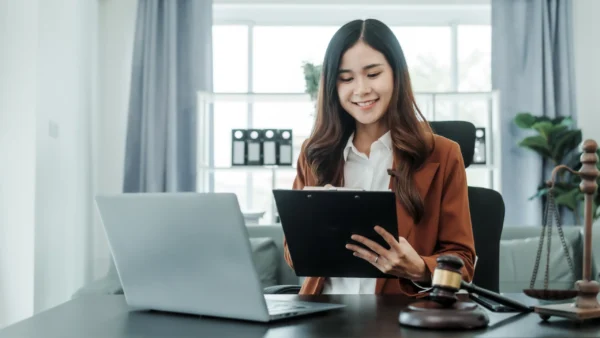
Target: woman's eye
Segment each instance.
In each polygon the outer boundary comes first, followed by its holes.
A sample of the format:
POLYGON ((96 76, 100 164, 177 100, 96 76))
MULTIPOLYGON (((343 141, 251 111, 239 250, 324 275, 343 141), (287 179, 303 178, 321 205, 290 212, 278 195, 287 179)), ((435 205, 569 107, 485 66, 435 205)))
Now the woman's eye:
POLYGON ((345 82, 349 82, 354 78, 340 78, 340 81, 345 82))
POLYGON ((377 72, 379 73, 369 74, 368 75, 369 78, 374 78, 381 74, 381 72, 377 72))

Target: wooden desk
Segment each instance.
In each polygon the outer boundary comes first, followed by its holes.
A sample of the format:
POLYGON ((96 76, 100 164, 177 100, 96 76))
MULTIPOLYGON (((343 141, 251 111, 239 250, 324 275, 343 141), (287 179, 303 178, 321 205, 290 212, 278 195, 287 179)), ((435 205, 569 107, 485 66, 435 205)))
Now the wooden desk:
POLYGON ((306 300, 347 303, 346 309, 268 324, 260 324, 229 320, 133 310, 126 305, 123 296, 88 296, 71 301, 1 330, 0 337, 22 338, 37 337, 85 338, 100 337, 104 338, 117 337, 121 338, 146 337, 246 337, 252 338, 267 337, 281 337, 285 338, 306 337, 457 337, 600 337, 600 321, 578 324, 557 318, 553 318, 547 323, 542 322, 536 314, 517 315, 508 313, 502 314, 489 312, 491 326, 487 329, 474 331, 428 331, 401 327, 397 321, 399 309, 405 305, 400 298, 392 296, 359 295, 347 296, 312 296, 307 297, 282 295, 276 297, 306 300))

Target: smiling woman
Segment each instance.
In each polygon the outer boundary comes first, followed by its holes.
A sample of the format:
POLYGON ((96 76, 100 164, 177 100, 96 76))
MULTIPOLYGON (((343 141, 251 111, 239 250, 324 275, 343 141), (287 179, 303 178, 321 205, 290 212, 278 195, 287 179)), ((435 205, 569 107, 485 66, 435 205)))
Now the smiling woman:
POLYGON ((306 152, 308 164, 317 172, 318 184, 326 184, 337 181, 343 174, 344 160, 341 155, 347 139, 353 135, 355 147, 367 155, 372 143, 391 129, 391 138, 395 148, 394 154, 403 164, 397 168, 400 174, 397 180, 397 198, 404 202, 411 215, 418 222, 422 215, 422 202, 416 194, 414 185, 408 182, 409 178, 417 168, 421 166, 428 155, 431 140, 427 140, 426 131, 431 131, 427 124, 420 123, 419 119, 426 120, 417 107, 412 90, 407 64, 401 47, 392 30, 379 21, 371 19, 365 21, 357 20, 344 25, 333 37, 326 51, 323 67, 323 83, 314 131, 306 143, 306 152))
MULTIPOLYGON (((472 280, 475 255, 467 192, 467 179, 461 152, 456 143, 434 134, 417 106, 404 53, 393 31, 381 21, 370 19, 352 21, 342 26, 333 36, 326 50, 322 71, 317 104, 317 115, 312 133, 305 142, 299 155, 294 189, 303 189, 308 186, 341 186, 366 190, 391 190, 395 193, 399 239, 393 236, 383 228, 375 226, 373 230, 381 236, 388 245, 384 247, 358 234, 353 235, 346 247, 358 259, 365 260, 384 273, 398 277, 397 281, 386 279, 319 277, 307 277, 303 284, 300 294, 371 293, 400 294, 417 297, 424 285, 430 283, 437 264, 436 259, 440 254, 453 254, 461 258, 464 263, 462 274, 467 281, 472 280)), ((293 260, 284 241, 285 258, 293 269, 293 260)))

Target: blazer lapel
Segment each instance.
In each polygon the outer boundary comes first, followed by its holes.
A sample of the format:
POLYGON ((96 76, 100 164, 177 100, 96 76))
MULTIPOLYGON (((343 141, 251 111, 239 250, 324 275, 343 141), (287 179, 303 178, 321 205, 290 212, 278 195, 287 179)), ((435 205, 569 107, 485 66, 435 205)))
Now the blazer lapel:
POLYGON ((415 172, 413 178, 418 191, 420 195, 424 199, 427 195, 432 182, 439 168, 439 163, 426 163, 419 171, 415 172))
MULTIPOLYGON (((432 182, 439 168, 439 163, 425 163, 420 169, 413 174, 413 179, 420 196, 425 199, 429 191, 432 182)), ((396 208, 398 223, 398 232, 399 236, 408 239, 415 225, 412 219, 400 202, 397 202, 397 210, 396 208)), ((386 283, 390 279, 384 278, 378 278, 376 282, 375 294, 381 294, 386 283)), ((395 184, 395 177, 393 172, 396 165, 396 160, 394 157, 392 172, 390 173, 391 177, 390 178, 389 189, 395 192, 396 189, 395 184)))

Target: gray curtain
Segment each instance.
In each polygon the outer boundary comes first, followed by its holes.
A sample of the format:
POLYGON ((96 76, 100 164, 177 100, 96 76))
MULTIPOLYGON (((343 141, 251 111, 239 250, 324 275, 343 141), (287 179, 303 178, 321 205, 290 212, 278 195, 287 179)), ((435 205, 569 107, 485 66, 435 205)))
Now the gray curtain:
POLYGON ((155 192, 194 191, 196 186, 196 91, 201 90, 212 90, 212 1, 202 0, 139 0, 135 33, 130 99, 126 144, 123 192, 155 192))
POLYGON ((529 112, 535 115, 545 115, 549 117, 570 116, 576 121, 572 33, 571 0, 492 0, 492 87, 500 91, 500 112, 502 159, 501 172, 502 193, 506 204, 506 226, 517 225, 541 225, 542 204, 539 199, 528 201, 529 197, 535 193, 539 184, 548 179, 551 168, 541 162, 539 156, 517 146, 517 141, 527 136, 513 124, 513 119, 518 112, 529 112))

